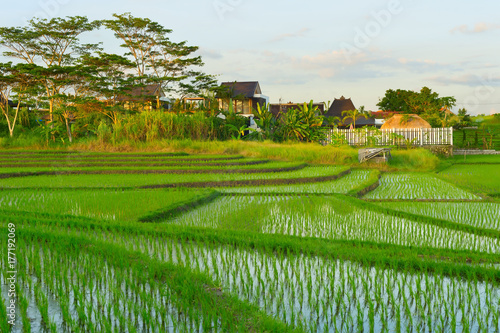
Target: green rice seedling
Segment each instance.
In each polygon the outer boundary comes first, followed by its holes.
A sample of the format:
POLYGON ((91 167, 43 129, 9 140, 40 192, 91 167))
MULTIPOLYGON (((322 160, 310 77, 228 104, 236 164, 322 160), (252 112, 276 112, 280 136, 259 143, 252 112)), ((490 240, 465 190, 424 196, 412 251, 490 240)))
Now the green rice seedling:
MULTIPOLYGON (((479 202, 428 206, 410 203, 401 209, 415 214, 398 214, 398 203, 390 210, 378 209, 377 205, 342 196, 316 196, 304 191, 299 195, 234 195, 222 197, 160 223, 137 223, 123 218, 102 220, 107 215, 129 206, 133 209, 149 200, 155 203, 177 199, 175 195, 155 199, 155 194, 171 191, 123 191, 123 200, 106 207, 115 197, 107 195, 118 190, 97 191, 95 198, 87 198, 90 192, 82 189, 49 191, 51 199, 44 204, 36 190, 3 190, 5 197, 0 195, 0 206, 11 201, 16 203, 0 212, 1 221, 14 221, 18 227, 20 242, 20 284, 28 294, 43 291, 48 304, 49 329, 93 331, 228 331, 240 317, 239 305, 258 307, 269 316, 299 330, 312 332, 345 331, 500 331, 498 315, 500 288, 495 268, 498 262, 499 242, 494 233, 482 233, 482 229, 495 227, 495 203, 479 202), (99 211, 101 220, 63 215, 68 209, 61 206, 65 199, 89 206, 88 211, 99 211), (466 266, 454 262, 469 255, 474 262, 466 266), (20 212, 15 206, 20 202, 33 212, 20 212), (474 224, 464 222, 468 219, 482 219, 474 224), (134 192, 149 193, 145 195, 127 195, 134 192), (171 282, 179 274, 185 278, 171 282)), ((425 183, 429 178, 418 176, 416 195, 426 197, 425 183)), ((31 329, 42 322, 42 313, 37 310, 31 329)), ((440 189, 453 197, 460 197, 459 193, 444 186, 440 189)), ((44 301, 39 297, 29 305, 39 308, 44 301)), ((4 259, 6 247, 2 246, 0 253, 4 259)), ((141 216, 150 211, 145 207, 141 216)))
MULTIPOLYGON (((182 248, 177 243, 166 247, 165 250, 175 252, 175 260, 182 260, 181 264, 197 269, 194 256, 208 255, 207 266, 203 270, 221 281, 222 285, 238 293, 243 299, 259 304, 272 314, 289 322, 300 314, 309 313, 305 320, 310 330, 314 330, 318 317, 321 323, 317 330, 324 330, 325 318, 321 313, 335 313, 336 309, 325 310, 317 306, 315 295, 327 295, 326 290, 337 289, 335 285, 343 280, 334 274, 333 281, 326 278, 323 270, 332 264, 325 265, 323 261, 306 257, 293 258, 297 275, 292 277, 283 273, 288 265, 282 264, 281 260, 275 260, 275 253, 257 252, 253 253, 246 251, 240 255, 230 248, 217 249, 209 245, 202 251, 192 244, 182 248), (242 280, 236 285, 231 282, 231 277, 243 269, 242 280), (288 299, 296 299, 291 307, 283 303, 288 299), (263 295, 274 295, 273 299, 258 300, 263 295), (272 261, 276 264, 266 265, 266 261, 272 261), (220 273, 234 270, 232 274, 220 273), (288 279, 296 279, 291 283, 288 279), (182 256, 176 251, 182 251, 182 256), (318 279, 321 274, 323 280, 318 279), (323 288, 320 292, 316 288, 323 288), (243 288, 237 285, 243 284, 243 288)), ((339 305, 339 315, 345 312, 354 314, 354 318, 370 318, 365 329, 370 329, 370 323, 380 323, 384 320, 390 332, 397 326, 398 321, 387 317, 382 320, 381 316, 389 311, 375 311, 376 307, 374 293, 383 294, 384 303, 392 297, 391 305, 399 315, 401 327, 430 327, 433 331, 440 318, 433 317, 424 321, 419 319, 421 311, 419 297, 424 292, 429 299, 435 299, 430 306, 435 309, 432 313, 440 313, 440 308, 445 300, 462 288, 473 288, 474 284, 455 280, 443 287, 434 287, 430 286, 445 280, 438 277, 417 277, 400 272, 395 273, 378 268, 374 270, 344 263, 341 271, 347 274, 348 287, 346 291, 338 293, 342 301, 337 304, 348 304, 349 310, 345 310, 339 305), (388 282, 382 283, 386 288, 381 287, 379 292, 375 292, 375 276, 384 276, 388 282), (438 290, 447 290, 440 298, 430 297, 438 290), (397 281, 396 293, 400 296, 394 296, 394 287, 389 280, 397 281), (359 305, 350 303, 352 299, 364 300, 359 305)), ((487 297, 469 300, 477 307, 478 302, 488 302, 487 297)), ((460 302, 453 300, 450 305, 455 309, 459 309, 460 302)), ((162 258, 172 257, 161 253, 162 258)), ((293 259, 289 256, 283 262, 293 259)), ((483 286, 479 289, 484 290, 489 287, 483 286)), ((343 318, 348 322, 354 319, 343 318)), ((333 275, 326 273, 327 277, 333 275)), ((133 241, 137 244, 137 239, 133 241)))
POLYGON ((70 175, 48 176, 31 176, 19 178, 9 178, 0 180, 0 186, 7 188, 21 188, 25 187, 48 188, 62 187, 73 188, 90 188, 117 187, 121 188, 128 187, 149 186, 169 184, 179 184, 199 182, 243 181, 248 181, 253 180, 257 181, 270 180, 327 177, 332 177, 348 169, 345 167, 332 166, 316 167, 311 166, 295 171, 273 173, 223 174, 186 174, 182 175, 174 174, 151 174, 147 175, 141 174, 134 174, 132 175, 122 174, 110 176, 111 175, 70 175))
POLYGON ((366 199, 403 199, 407 200, 420 199, 459 199, 480 200, 480 197, 469 192, 461 189, 441 180, 429 174, 417 173, 399 173, 395 174, 384 174, 380 181, 380 186, 363 197, 366 199))
POLYGON ((86 190, 79 191, 65 190, 59 191, 45 190, 35 191, 23 190, 3 191, 0 200, 0 209, 8 211, 15 211, 22 210, 34 212, 42 212, 83 216, 93 218, 97 218, 105 220, 132 221, 152 211, 160 210, 173 205, 190 201, 212 193, 208 191, 198 191, 183 189, 174 189, 172 190, 86 190))
POLYGON ((217 199, 212 203, 189 212, 169 222, 175 224, 186 227, 200 227, 229 230, 242 230, 253 231, 270 234, 278 234, 302 237, 313 237, 336 240, 356 240, 412 246, 470 250, 497 254, 500 250, 499 240, 491 237, 479 236, 463 231, 448 229, 403 218, 381 214, 365 209, 347 206, 345 201, 332 197, 316 197, 312 200, 304 200, 300 197, 288 198, 284 200, 277 196, 257 197, 234 196, 217 199))
POLYGON ((230 187, 218 189, 219 191, 227 193, 240 193, 263 194, 285 193, 314 194, 347 193, 367 180, 373 171, 359 170, 352 170, 349 174, 338 179, 337 180, 313 183, 287 185, 261 186, 230 187))
POLYGON ((452 222, 471 225, 480 228, 500 230, 500 204, 492 202, 437 202, 412 202, 408 203, 392 202, 386 202, 378 204, 384 207, 420 215, 446 220, 452 222))

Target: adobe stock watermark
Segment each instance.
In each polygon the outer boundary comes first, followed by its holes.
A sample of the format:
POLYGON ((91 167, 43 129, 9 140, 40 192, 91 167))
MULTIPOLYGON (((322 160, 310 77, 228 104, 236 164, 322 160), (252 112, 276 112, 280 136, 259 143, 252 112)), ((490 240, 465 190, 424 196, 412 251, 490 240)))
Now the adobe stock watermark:
POLYGON ((343 53, 347 61, 350 62, 353 56, 361 53, 362 50, 368 48, 372 41, 382 33, 383 29, 389 26, 392 22, 394 17, 402 13, 404 8, 400 0, 390 0, 387 4, 386 8, 370 12, 370 20, 365 24, 363 28, 357 27, 354 30, 355 34, 352 43, 348 43, 344 42, 340 45, 342 53, 343 53))
POLYGON ((6 308, 7 312, 7 322, 14 327, 16 319, 16 307, 17 297, 16 293, 17 273, 16 240, 16 229, 15 224, 9 222, 7 232, 8 230, 7 255, 7 267, 6 278, 8 290, 8 303, 6 308))
POLYGON ((498 93, 498 88, 500 85, 500 70, 495 72, 491 72, 486 76, 478 76, 478 80, 480 84, 474 90, 473 94, 465 98, 464 103, 465 107, 469 112, 473 112, 477 111, 480 105, 498 93))
POLYGON ((213 5, 214 9, 218 16, 221 21, 225 21, 224 20, 227 14, 232 12, 243 3, 243 0, 214 0, 213 5))
MULTIPOLYGON (((61 7, 68 4, 71 0, 39 0, 38 3, 40 10, 34 13, 32 17, 35 17, 41 19, 45 19, 49 20, 58 16, 60 11, 61 7)), ((24 17, 22 19, 24 26, 32 19, 24 17)))

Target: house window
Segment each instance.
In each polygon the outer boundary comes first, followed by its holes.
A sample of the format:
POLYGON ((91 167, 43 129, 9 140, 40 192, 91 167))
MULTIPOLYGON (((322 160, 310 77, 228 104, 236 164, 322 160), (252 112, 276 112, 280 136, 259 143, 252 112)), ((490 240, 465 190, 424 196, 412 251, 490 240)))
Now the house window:
POLYGON ((240 113, 238 112, 242 112, 242 101, 236 100, 235 99, 233 106, 234 104, 234 111, 240 113))
POLYGON ((245 100, 246 101, 242 101, 243 107, 243 111, 242 109, 243 114, 248 114, 252 113, 250 111, 250 105, 251 101, 245 100))

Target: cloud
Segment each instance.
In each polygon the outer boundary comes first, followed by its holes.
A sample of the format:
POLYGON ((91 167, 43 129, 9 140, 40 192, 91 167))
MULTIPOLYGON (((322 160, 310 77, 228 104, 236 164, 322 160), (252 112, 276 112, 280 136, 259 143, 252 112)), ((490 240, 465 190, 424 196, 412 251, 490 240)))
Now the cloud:
POLYGON ((461 71, 462 69, 461 67, 453 64, 438 62, 434 60, 428 59, 417 59, 399 58, 394 61, 393 65, 394 67, 404 69, 404 70, 418 73, 429 72, 433 72, 445 70, 461 71))
POLYGON ((311 30, 308 28, 303 28, 298 31, 292 33, 288 33, 282 34, 268 41, 271 42, 278 42, 287 39, 292 38, 303 37, 311 30))
POLYGON ((322 69, 327 68, 333 66, 352 66, 357 64, 369 62, 369 61, 374 59, 367 54, 369 53, 361 52, 353 54, 349 54, 344 50, 328 50, 312 55, 307 55, 300 57, 291 59, 298 65, 303 68, 308 69, 322 69))
POLYGON ((487 75, 469 74, 460 75, 456 76, 435 76, 428 78, 428 79, 441 84, 447 85, 451 84, 467 86, 472 87, 480 87, 478 86, 491 87, 500 86, 500 72, 492 73, 491 72, 487 75))
POLYGON ((198 52, 204 57, 214 59, 219 59, 223 58, 223 55, 219 51, 211 49, 203 48, 199 48, 198 52))
POLYGON ((467 24, 461 25, 453 28, 450 32, 452 33, 456 33, 456 32, 465 34, 480 33, 492 30, 500 29, 500 24, 493 24, 482 22, 478 22, 474 27, 470 29, 467 24))
POLYGON ((416 65, 414 64, 421 65, 432 65, 432 66, 437 64, 435 61, 427 59, 422 60, 418 59, 416 60, 412 60, 405 58, 399 58, 398 61, 400 64, 407 65, 416 65))

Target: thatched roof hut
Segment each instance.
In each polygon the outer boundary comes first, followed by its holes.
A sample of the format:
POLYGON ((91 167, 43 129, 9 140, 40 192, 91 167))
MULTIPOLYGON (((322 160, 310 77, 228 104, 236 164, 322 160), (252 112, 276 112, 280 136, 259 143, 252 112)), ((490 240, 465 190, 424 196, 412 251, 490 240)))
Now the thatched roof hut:
POLYGON ((413 114, 395 114, 390 118, 382 125, 381 129, 405 129, 426 128, 431 128, 431 125, 426 121, 417 115, 413 114))

